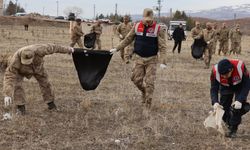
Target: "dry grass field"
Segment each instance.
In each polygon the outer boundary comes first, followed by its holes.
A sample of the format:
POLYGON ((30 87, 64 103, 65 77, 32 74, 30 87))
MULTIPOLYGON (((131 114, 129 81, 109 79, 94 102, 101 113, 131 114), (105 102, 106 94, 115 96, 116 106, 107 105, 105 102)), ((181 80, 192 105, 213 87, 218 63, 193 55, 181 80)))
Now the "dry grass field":
MULTIPOLYGON (((191 58, 190 47, 192 41, 189 37, 183 44, 183 48, 181 54, 172 54, 171 50, 173 45, 173 41, 167 41, 168 49, 167 58, 168 62, 165 70, 158 69, 157 74, 157 78, 152 109, 147 111, 141 104, 140 93, 130 80, 131 71, 133 64, 125 65, 120 59, 119 54, 115 54, 112 59, 106 74, 98 88, 94 91, 85 92, 80 86, 77 75, 71 56, 58 54, 47 56, 45 65, 56 96, 56 103, 59 109, 59 112, 49 112, 46 105, 42 99, 39 88, 34 79, 24 81, 24 85, 27 99, 27 115, 23 116, 14 116, 13 121, 0 121, 0 150, 117 150, 210 150, 245 150, 250 149, 250 113, 243 117, 243 123, 239 129, 239 137, 235 139, 227 139, 216 133, 209 132, 203 127, 203 122, 211 109, 211 105, 209 93, 210 84, 209 80, 210 70, 203 69, 204 63, 191 58)), ((67 28, 59 27, 30 27, 29 31, 24 31, 22 26, 1 25, 0 28, 0 53, 6 51, 13 52, 19 48, 29 44, 42 43, 54 43, 68 46, 70 42, 67 28)), ((241 56, 235 57, 244 60, 250 71, 250 37, 243 37, 243 51, 241 56)), ((113 32, 111 26, 105 26, 102 38, 103 48, 107 50, 111 48, 113 32)), ((223 56, 214 55, 212 59, 212 64, 223 58, 223 56)), ((86 34, 90 29, 90 27, 84 24, 83 28, 86 34)), ((3 96, 1 92, 0 97, 2 106, 3 103, 3 96)), ((114 43, 118 44, 118 40, 115 36, 114 43)), ((0 79, 2 80, 4 74, 0 73, 0 79)), ((0 92, 2 89, 2 82, 0 83, 0 92)), ((3 111, 1 107, 0 111, 1 115, 3 111)))

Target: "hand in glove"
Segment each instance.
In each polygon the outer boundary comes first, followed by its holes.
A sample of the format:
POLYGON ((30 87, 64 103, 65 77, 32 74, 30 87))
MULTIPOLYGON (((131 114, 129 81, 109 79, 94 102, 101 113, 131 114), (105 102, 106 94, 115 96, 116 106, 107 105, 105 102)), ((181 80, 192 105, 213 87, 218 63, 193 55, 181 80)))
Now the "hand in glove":
POLYGON ((11 114, 10 113, 7 113, 3 114, 3 116, 2 120, 11 120, 12 118, 11 114))
POLYGON ((224 108, 218 103, 214 103, 213 108, 215 110, 218 108, 224 108))
POLYGON ((210 44, 210 41, 207 41, 207 44, 210 44))
POLYGON ((233 107, 236 109, 241 109, 242 107, 242 103, 238 101, 236 101, 233 103, 233 107))
POLYGON ((160 64, 160 68, 163 69, 165 69, 167 66, 164 64, 160 64))
POLYGON ((116 50, 118 49, 114 48, 110 50, 110 53, 113 54, 118 51, 116 50))
POLYGON ((120 39, 123 39, 124 38, 122 34, 119 35, 120 39))
POLYGON ((12 103, 12 101, 11 97, 7 96, 4 98, 4 106, 7 107, 12 103))
POLYGON ((74 48, 72 47, 70 47, 70 53, 74 53, 74 48))

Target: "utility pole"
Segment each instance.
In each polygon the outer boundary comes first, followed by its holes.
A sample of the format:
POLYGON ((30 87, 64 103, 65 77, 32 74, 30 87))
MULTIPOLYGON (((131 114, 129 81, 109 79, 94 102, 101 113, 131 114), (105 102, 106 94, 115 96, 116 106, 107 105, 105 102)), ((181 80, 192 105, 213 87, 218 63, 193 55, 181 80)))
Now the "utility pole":
POLYGON ((118 20, 118 16, 117 11, 118 6, 116 2, 115 7, 115 22, 119 21, 118 20))
POLYGON ((161 0, 158 0, 158 17, 160 20, 161 12, 161 0))
POLYGON ((45 8, 44 6, 43 9, 43 15, 44 17, 45 8))
POLYGON ((234 27, 236 24, 236 13, 234 13, 234 27))
POLYGON ((58 0, 56 1, 57 5, 57 15, 58 17, 59 5, 59 1, 58 0))
POLYGON ((158 22, 160 22, 161 12, 162 5, 161 4, 162 0, 157 0, 157 4, 159 5, 153 7, 154 11, 157 11, 158 13, 158 20, 157 18, 158 22))
POLYGON ((18 3, 17 5, 18 1, 19 0, 16 0, 16 14, 18 11, 18 3))
POLYGON ((94 21, 96 17, 95 14, 95 3, 94 6, 94 19, 93 17, 94 21))

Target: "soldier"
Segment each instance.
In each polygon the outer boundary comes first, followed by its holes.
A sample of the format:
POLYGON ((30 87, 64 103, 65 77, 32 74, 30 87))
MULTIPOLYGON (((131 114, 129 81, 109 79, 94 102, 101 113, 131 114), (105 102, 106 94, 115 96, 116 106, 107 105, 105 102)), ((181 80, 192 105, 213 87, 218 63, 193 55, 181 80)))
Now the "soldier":
MULTIPOLYGON (((48 80, 48 76, 45 70, 43 57, 55 53, 60 53, 71 54, 75 50, 70 47, 65 47, 52 44, 35 44, 37 45, 32 45, 21 48, 15 52, 13 56, 9 60, 7 67, 5 71, 3 83, 3 88, 4 102, 6 110, 10 108, 10 104, 12 103, 12 100, 14 100, 17 107, 17 113, 24 115, 25 113, 25 95, 24 90, 22 84, 24 77, 28 79, 34 77, 37 81, 40 87, 42 93, 43 99, 48 105, 48 109, 51 110, 56 109, 56 106, 54 102, 55 98, 51 88, 51 85, 48 80)), ((4 114, 4 117, 9 116, 4 119, 11 119, 10 113, 8 112, 4 114)))
POLYGON ((96 24, 92 26, 91 31, 92 34, 93 32, 96 33, 96 41, 95 45, 97 45, 99 50, 101 50, 101 41, 100 37, 102 33, 102 29, 101 22, 99 19, 96 24))
POLYGON ((249 111, 250 107, 249 103, 247 103, 247 97, 249 93, 250 81, 249 77, 249 73, 245 65, 242 61, 238 60, 233 60, 223 59, 217 64, 213 67, 211 75, 211 87, 210 92, 211 96, 212 104, 215 110, 219 107, 224 109, 225 111, 223 118, 222 118, 226 124, 229 130, 226 134, 226 137, 235 138, 238 127, 241 122, 241 117, 249 111), (220 92, 220 101, 218 96, 220 92), (235 97, 235 101, 233 101, 233 97, 235 97))
POLYGON ((74 47, 76 43, 77 43, 80 48, 84 48, 83 47, 82 39, 81 38, 84 34, 82 30, 81 21, 81 19, 76 19, 76 23, 73 27, 72 31, 71 32, 71 41, 72 41, 70 45, 70 47, 74 47))
POLYGON ((196 21, 195 26, 195 27, 191 29, 191 36, 195 41, 195 39, 199 39, 199 35, 202 31, 202 29, 200 25, 200 22, 196 21))
POLYGON ((230 31, 231 48, 230 53, 230 55, 233 51, 233 54, 240 54, 241 52, 241 44, 242 32, 240 30, 240 26, 238 23, 235 28, 230 31))
POLYGON ((214 36, 215 36, 213 28, 212 30, 212 25, 209 21, 207 24, 206 22, 206 29, 203 29, 199 36, 198 36, 199 38, 203 37, 205 42, 207 43, 207 45, 205 49, 204 55, 204 59, 205 65, 204 69, 208 69, 210 65, 210 63, 212 56, 213 48, 214 36))
POLYGON ((221 52, 225 53, 223 54, 225 55, 227 54, 229 47, 228 49, 229 45, 229 42, 228 44, 229 38, 229 30, 226 25, 226 23, 223 23, 221 28, 219 32, 219 42, 220 42, 219 46, 219 50, 218 54, 220 55, 221 52))
POLYGON ((217 23, 215 22, 213 26, 213 29, 215 33, 214 42, 213 50, 212 54, 215 54, 217 47, 217 42, 219 38, 219 31, 217 23))
POLYGON ((126 37, 115 49, 111 49, 110 52, 113 53, 120 50, 124 48, 128 45, 135 39, 134 49, 135 57, 135 65, 133 69, 131 79, 137 87, 142 93, 142 103, 145 104, 146 102, 146 107, 150 108, 152 101, 154 89, 154 83, 156 79, 156 71, 158 59, 158 50, 160 53, 161 59, 161 63, 160 67, 165 69, 166 65, 166 45, 165 30, 161 29, 160 25, 157 24, 153 19, 153 9, 145 8, 143 14, 143 20, 135 24, 132 29, 126 37))
MULTIPOLYGON (((125 15, 127 16, 124 16, 124 20, 123 20, 124 22, 120 24, 119 25, 117 28, 116 33, 118 34, 120 41, 122 41, 130 31, 132 29, 132 25, 129 22, 129 16, 125 15)), ((121 57, 125 62, 127 65, 129 62, 129 60, 132 54, 132 46, 130 43, 130 45, 125 48, 126 49, 121 49, 120 52, 121 57)))

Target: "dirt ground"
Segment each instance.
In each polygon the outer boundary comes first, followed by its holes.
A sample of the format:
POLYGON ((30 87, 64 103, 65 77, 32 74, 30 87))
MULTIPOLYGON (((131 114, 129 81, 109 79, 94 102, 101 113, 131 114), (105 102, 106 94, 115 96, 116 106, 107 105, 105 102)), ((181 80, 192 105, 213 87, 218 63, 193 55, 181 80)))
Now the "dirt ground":
MULTIPOLYGON (((131 71, 133 64, 124 65, 117 53, 113 57, 106 74, 98 88, 94 91, 86 92, 80 86, 71 56, 67 55, 56 54, 45 57, 46 63, 45 63, 56 97, 56 103, 59 109, 59 112, 49 112, 46 105, 42 99, 39 88, 34 79, 29 80, 25 80, 24 84, 27 100, 27 115, 23 116, 14 116, 13 121, 0 121, 0 150, 104 150, 108 149, 113 150, 140 150, 144 149, 159 150, 221 150, 225 149, 232 150, 245 150, 250 149, 250 113, 244 116, 242 125, 239 127, 238 138, 234 139, 228 139, 216 133, 207 131, 203 126, 203 122, 212 108, 209 93, 210 84, 209 77, 211 70, 205 70, 203 62, 192 59, 190 51, 190 46, 193 41, 189 38, 183 44, 183 48, 181 54, 172 54, 171 50, 173 45, 173 41, 167 41, 168 48, 167 59, 167 68, 164 70, 158 69, 157 74, 157 78, 152 109, 147 111, 141 104, 140 93, 130 80, 131 71)), ((24 31, 23 26, 2 26, 0 28, 0 53, 7 51, 12 52, 26 45, 38 43, 54 43, 68 46, 70 42, 67 28, 45 27, 30 27, 29 31, 24 31)), ((109 50, 112 46, 112 37, 115 46, 119 41, 113 34, 111 26, 105 26, 102 38, 103 48, 109 50)), ((232 56, 229 58, 238 58, 244 60, 250 71, 250 42, 249 44, 250 37, 244 37, 243 42, 242 55, 238 56, 232 56)), ((212 64, 225 57, 216 55, 212 59, 212 64)), ((90 30, 90 26, 84 25, 85 34, 90 30)), ((0 73, 0 79, 2 80, 4 74, 0 73)), ((2 82, 0 83, 0 92, 2 89, 2 82)), ((2 91, 0 97, 3 100, 2 91)), ((1 115, 3 111, 1 107, 0 111, 1 115)))

